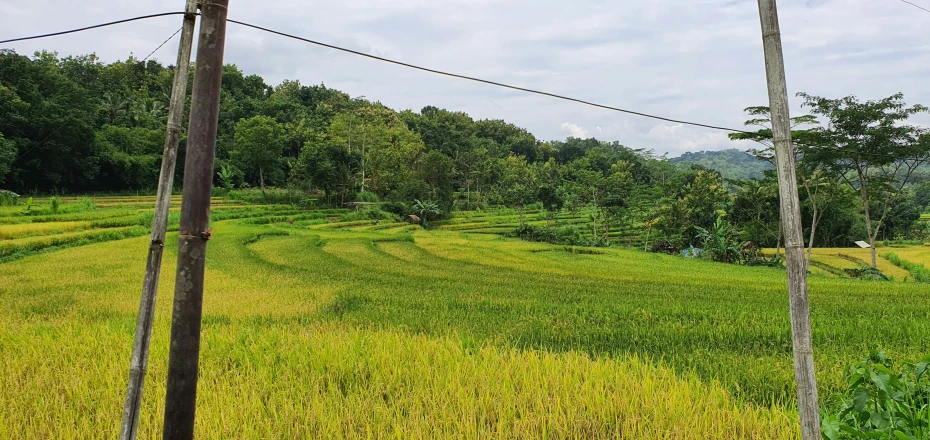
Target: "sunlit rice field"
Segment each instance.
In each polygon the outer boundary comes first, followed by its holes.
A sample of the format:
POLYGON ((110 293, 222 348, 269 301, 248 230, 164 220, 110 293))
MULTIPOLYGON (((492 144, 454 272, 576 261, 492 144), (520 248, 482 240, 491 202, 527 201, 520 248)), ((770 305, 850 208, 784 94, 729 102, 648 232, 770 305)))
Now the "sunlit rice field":
MULTIPOLYGON (((785 273, 778 269, 731 266, 622 249, 582 249, 505 239, 487 228, 505 228, 516 219, 512 213, 464 214, 432 231, 401 223, 360 220, 347 211, 304 212, 287 206, 247 205, 231 201, 217 203, 208 251, 197 425, 197 438, 797 438, 785 273)), ((0 438, 112 438, 118 430, 147 243, 146 233, 12 253, 0 270, 0 438)), ((878 347, 899 358, 915 358, 930 351, 930 284, 873 282, 812 275, 810 282, 817 372, 823 398, 841 387, 844 368, 878 347)), ((169 234, 142 412, 140 438, 159 437, 163 409, 176 234, 169 234)), ((100 219, 126 208, 127 201, 106 201, 89 211, 45 215, 47 222, 95 222, 73 216, 96 214, 100 219)), ((91 228, 73 232, 54 229, 27 239, 95 231, 91 228)), ((4 224, 36 224, 9 213, 4 224)))

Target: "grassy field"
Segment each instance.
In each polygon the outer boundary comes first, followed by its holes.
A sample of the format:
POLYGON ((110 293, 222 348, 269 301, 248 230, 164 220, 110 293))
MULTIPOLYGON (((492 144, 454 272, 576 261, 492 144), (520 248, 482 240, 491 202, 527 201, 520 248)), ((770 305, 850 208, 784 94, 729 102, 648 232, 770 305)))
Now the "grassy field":
MULTIPOLYGON (((300 211, 288 206, 245 205, 218 199, 208 251, 197 430, 198 438, 796 438, 790 332, 783 270, 732 266, 622 249, 575 248, 512 240, 496 235, 520 222, 515 212, 463 213, 430 231, 398 222, 363 220, 350 211, 300 211)), ((112 438, 118 427, 148 238, 115 236, 23 250, 12 245, 0 272, 0 438, 112 438)), ((878 283, 813 275, 810 282, 817 371, 824 400, 841 386, 844 368, 878 347, 896 358, 915 358, 930 351, 930 283, 878 283)), ((24 216, 11 209, 0 216, 0 243, 128 227, 143 229, 151 198, 101 199, 93 210, 24 216), (135 226, 86 227, 85 223, 122 218, 124 212, 138 220, 135 226), (82 224, 72 229, 40 224, 82 224)), ((162 414, 176 246, 167 246, 139 438, 158 437, 162 414)), ((894 249, 904 259, 910 249, 894 249)))
MULTIPOLYGON (((811 273, 831 277, 847 277, 843 269, 856 269, 871 265, 871 250, 858 248, 814 248, 812 255, 811 273)), ((901 260, 912 263, 930 267, 930 246, 889 246, 876 248, 876 258, 877 268, 892 281, 905 282, 926 282, 930 280, 922 279, 907 269, 893 263, 886 257, 890 253, 894 253, 901 260)))

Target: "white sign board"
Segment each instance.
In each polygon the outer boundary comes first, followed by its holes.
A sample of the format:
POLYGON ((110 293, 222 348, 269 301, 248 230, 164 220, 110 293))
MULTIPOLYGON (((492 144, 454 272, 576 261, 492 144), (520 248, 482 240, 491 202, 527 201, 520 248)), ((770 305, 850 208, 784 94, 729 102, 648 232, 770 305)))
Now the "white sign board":
POLYGON ((862 241, 856 241, 855 244, 859 246, 861 248, 869 248, 871 247, 868 242, 862 241))

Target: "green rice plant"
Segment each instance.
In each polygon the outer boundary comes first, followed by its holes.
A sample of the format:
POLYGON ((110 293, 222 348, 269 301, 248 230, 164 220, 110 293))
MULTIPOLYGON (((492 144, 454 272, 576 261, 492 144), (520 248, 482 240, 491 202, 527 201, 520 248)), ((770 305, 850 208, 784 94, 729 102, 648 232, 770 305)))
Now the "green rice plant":
POLYGON ((83 231, 10 240, 0 242, 0 263, 18 259, 52 249, 59 249, 133 237, 147 234, 146 228, 138 227, 117 228, 83 231))
POLYGON ((86 229, 90 229, 92 226, 91 222, 81 221, 75 222, 42 222, 38 223, 0 224, 0 240, 9 240, 29 237, 39 235, 46 235, 86 229))
MULTIPOLYGON (((341 222, 346 210, 306 210, 285 206, 216 202, 212 213, 214 234, 207 252, 197 436, 201 438, 352 438, 387 435, 405 438, 798 438, 789 315, 782 271, 691 260, 614 247, 593 249, 518 240, 501 236, 515 227, 518 215, 498 212, 470 213, 443 226, 486 222, 483 228, 455 231, 400 224, 373 224, 371 219, 341 222)), ((11 239, 18 247, 1 259, 0 288, 0 438, 92 438, 117 429, 111 405, 123 397, 142 268, 146 260, 148 224, 11 239), (31 250, 23 245, 35 242, 45 246, 31 250)), ((927 308, 930 284, 864 283, 848 279, 810 277, 816 372, 823 397, 846 389, 845 366, 857 361, 866 347, 881 346, 898 358, 926 356, 930 330, 927 308)), ((171 309, 171 301, 159 301, 139 437, 160 436, 171 309)), ((109 198, 93 211, 27 217, 0 210, 0 227, 52 227, 31 220, 89 222, 142 218, 155 201, 142 196, 138 205, 130 198, 109 198)), ((162 289, 173 289, 177 234, 171 233, 166 242, 162 289)), ((930 249, 906 248, 901 255, 916 262, 930 249)), ((574 229, 574 217, 565 217, 563 225, 574 229)), ((66 198, 63 210, 78 203, 66 198)), ((853 263, 835 256, 838 265, 853 263)))
POLYGON ((913 263, 909 261, 901 259, 896 253, 886 253, 881 256, 893 264, 907 270, 911 275, 915 281, 925 283, 930 283, 930 269, 927 269, 923 264, 917 263, 913 263))
POLYGON ((79 211, 94 211, 97 207, 96 201, 93 198, 84 197, 79 200, 78 204, 79 208, 79 211))

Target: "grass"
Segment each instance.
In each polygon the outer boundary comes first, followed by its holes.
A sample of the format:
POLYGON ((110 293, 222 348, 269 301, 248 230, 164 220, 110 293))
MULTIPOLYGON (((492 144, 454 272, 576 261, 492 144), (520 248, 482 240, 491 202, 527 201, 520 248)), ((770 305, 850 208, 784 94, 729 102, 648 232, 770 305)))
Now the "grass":
POLYGON ((882 257, 889 261, 893 265, 901 268, 909 272, 913 279, 919 282, 926 283, 930 283, 930 271, 921 263, 914 263, 900 258, 896 253, 891 252, 882 255, 882 257))
MULTIPOLYGON (((214 237, 208 246, 201 378, 197 419, 198 437, 209 438, 736 438, 796 438, 791 341, 783 270, 734 266, 613 248, 583 254, 572 248, 502 238, 479 229, 425 231, 414 225, 329 221, 346 211, 302 212, 286 206, 250 206, 239 209, 251 216, 221 220, 223 209, 214 214, 214 237)), ((148 239, 137 237, 59 250, 0 264, 0 306, 0 438, 97 438, 117 431, 148 239)), ((879 283, 817 276, 810 279, 816 367, 823 401, 842 387, 844 369, 877 347, 898 358, 915 358, 930 351, 930 286, 917 283, 879 283)), ((158 437, 161 423, 177 235, 169 233, 139 438, 158 437)), ((474 214, 457 223, 500 224, 493 213, 474 214)), ((514 213, 502 213, 501 222, 511 222, 514 213)))

